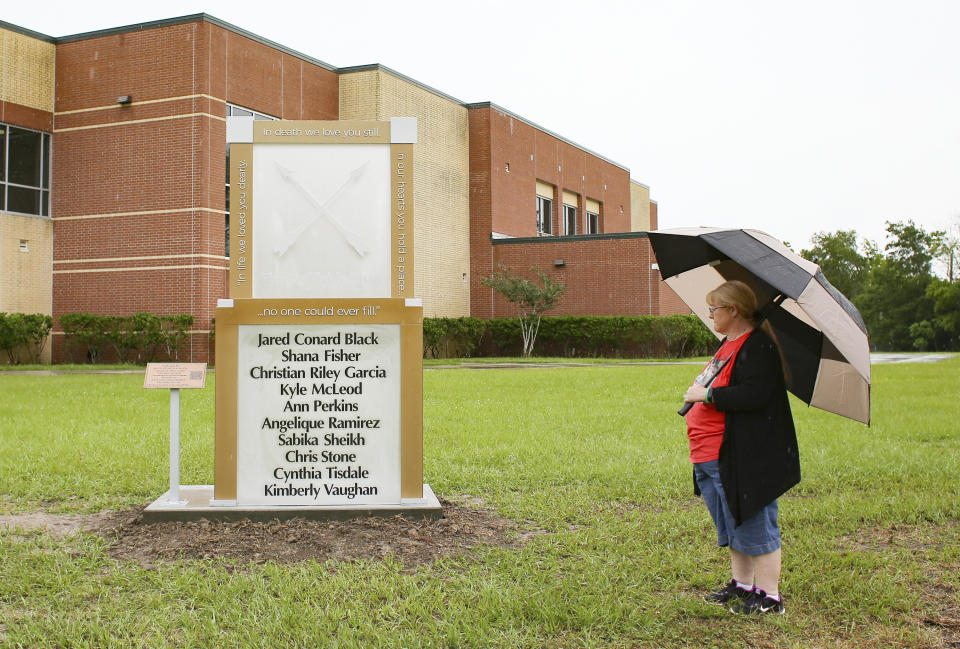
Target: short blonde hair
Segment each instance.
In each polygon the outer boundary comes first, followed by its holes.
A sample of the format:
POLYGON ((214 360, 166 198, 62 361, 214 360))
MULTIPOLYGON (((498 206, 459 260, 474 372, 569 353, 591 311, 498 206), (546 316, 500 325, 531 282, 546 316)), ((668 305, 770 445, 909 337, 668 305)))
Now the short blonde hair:
POLYGON ((742 281, 732 280, 723 283, 706 294, 706 302, 712 306, 729 306, 736 307, 738 314, 743 318, 750 321, 755 321, 757 313, 757 299, 752 289, 742 281))
POLYGON ((791 376, 785 355, 771 324, 758 313, 758 302, 755 292, 745 283, 738 280, 732 280, 723 283, 706 294, 706 302, 712 306, 725 306, 736 307, 738 315, 742 318, 751 322, 756 326, 761 319, 760 327, 770 338, 777 348, 781 362, 781 370, 788 386, 791 381, 791 376))

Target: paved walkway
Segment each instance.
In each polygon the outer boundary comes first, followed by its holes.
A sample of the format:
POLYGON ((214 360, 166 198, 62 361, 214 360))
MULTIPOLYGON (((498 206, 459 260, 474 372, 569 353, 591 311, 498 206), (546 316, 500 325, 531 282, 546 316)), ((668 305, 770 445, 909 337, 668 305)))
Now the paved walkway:
POLYGON ((871 364, 897 363, 920 362, 934 362, 955 356, 955 353, 873 353, 871 356, 871 364))
MULTIPOLYGON (((424 370, 443 369, 534 369, 568 367, 613 367, 636 366, 689 365, 703 365, 704 361, 671 360, 669 361, 626 361, 605 363, 601 362, 588 363, 572 361, 547 362, 539 363, 535 362, 525 363, 518 362, 486 363, 463 363, 425 366, 424 370)), ((914 362, 934 362, 955 356, 955 353, 930 353, 926 354, 910 353, 872 353, 871 358, 871 364, 901 363, 914 362)))
POLYGON ((618 367, 641 366, 684 365, 703 365, 704 361, 640 361, 602 362, 593 362, 589 363, 572 361, 557 361, 553 362, 508 362, 486 363, 472 363, 468 362, 452 364, 432 365, 425 365, 423 370, 471 369, 475 370, 484 369, 534 369, 580 367, 618 367))
MULTIPOLYGON (((535 362, 461 363, 424 366, 424 370, 474 369, 533 369, 579 367, 620 367, 643 366, 684 365, 702 365, 704 361, 692 361, 670 360, 668 361, 644 361, 596 362, 588 363, 572 361, 546 362, 535 362)), ((957 355, 953 353, 871 353, 871 364, 907 363, 914 362, 936 362, 957 355)), ((111 374, 128 374, 143 373, 145 369, 125 369, 121 370, 97 369, 93 366, 88 370, 80 370, 58 371, 55 365, 48 370, 14 370, 0 371, 0 376, 8 374, 31 375, 56 375, 90 373, 111 374)), ((215 371, 212 367, 208 371, 215 371)))

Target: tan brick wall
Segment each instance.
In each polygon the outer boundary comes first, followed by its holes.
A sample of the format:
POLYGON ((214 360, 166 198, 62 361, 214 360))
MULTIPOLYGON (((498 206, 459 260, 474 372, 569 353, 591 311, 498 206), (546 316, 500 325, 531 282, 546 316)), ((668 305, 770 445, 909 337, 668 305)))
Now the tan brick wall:
POLYGON ((415 295, 424 300, 424 315, 428 317, 470 315, 469 186, 469 157, 468 112, 464 106, 383 70, 378 69, 345 73, 340 76, 340 119, 381 120, 402 116, 418 118, 418 142, 415 148, 414 181, 415 231, 415 295))
POLYGON ((650 192, 649 188, 631 179, 630 184, 631 216, 631 220, 630 231, 646 231, 657 228, 651 218, 651 209, 650 192))
POLYGON ((0 101, 13 103, 43 111, 53 111, 54 103, 55 45, 50 43, 8 30, 0 29, 0 101))
MULTIPOLYGON (((53 224, 51 219, 0 213, 0 312, 34 314, 52 315, 52 288, 53 224), (20 241, 26 241, 27 251, 21 251, 20 241)), ((51 345, 49 340, 42 356, 43 362, 49 362, 51 345)), ((1 357, 0 362, 6 362, 1 357)))

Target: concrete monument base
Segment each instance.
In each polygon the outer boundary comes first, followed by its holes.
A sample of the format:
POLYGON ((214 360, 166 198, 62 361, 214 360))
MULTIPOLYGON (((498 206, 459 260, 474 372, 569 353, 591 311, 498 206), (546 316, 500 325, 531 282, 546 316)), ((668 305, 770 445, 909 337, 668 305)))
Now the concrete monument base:
POLYGON ((399 504, 383 504, 320 506, 289 506, 237 505, 231 502, 213 501, 213 485, 185 485, 179 487, 179 501, 171 503, 169 490, 143 510, 142 519, 146 523, 177 521, 193 521, 202 519, 222 521, 249 520, 256 521, 283 520, 297 518, 320 520, 342 520, 370 516, 389 517, 399 515, 410 518, 442 518, 442 506, 429 485, 423 484, 423 499, 405 499, 399 504))

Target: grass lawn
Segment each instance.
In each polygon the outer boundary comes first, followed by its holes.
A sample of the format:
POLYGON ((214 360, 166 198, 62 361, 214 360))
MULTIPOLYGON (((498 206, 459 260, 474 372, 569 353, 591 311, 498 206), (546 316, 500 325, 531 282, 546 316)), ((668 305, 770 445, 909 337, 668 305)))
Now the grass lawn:
MULTIPOLYGON (((149 569, 108 558, 102 538, 85 532, 59 540, 42 531, 0 531, 0 646, 17 647, 805 647, 951 647, 960 638, 960 403, 956 386, 960 356, 943 361, 874 366, 873 424, 869 427, 794 403, 804 481, 780 501, 787 615, 743 620, 701 600, 701 594, 727 580, 727 566, 702 503, 693 497, 683 421, 674 412, 696 369, 685 365, 425 371, 425 479, 441 497, 470 494, 507 517, 544 531, 518 549, 488 548, 411 570, 393 561, 234 565, 221 559, 185 561, 149 569)), ((141 374, 0 375, 0 512, 88 512, 137 506, 160 495, 167 487, 168 392, 142 389, 141 374)), ((212 484, 214 375, 203 390, 182 392, 182 483, 212 484)))

